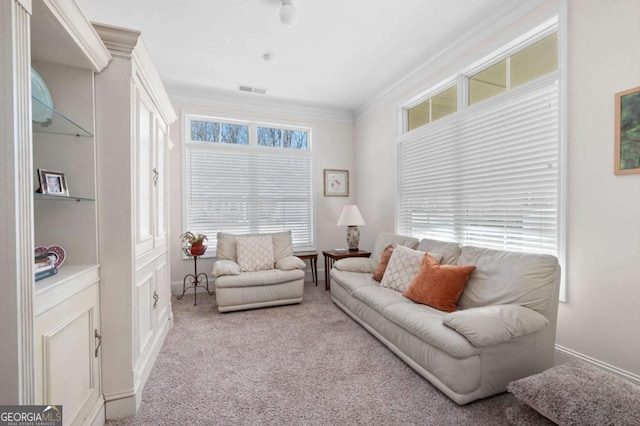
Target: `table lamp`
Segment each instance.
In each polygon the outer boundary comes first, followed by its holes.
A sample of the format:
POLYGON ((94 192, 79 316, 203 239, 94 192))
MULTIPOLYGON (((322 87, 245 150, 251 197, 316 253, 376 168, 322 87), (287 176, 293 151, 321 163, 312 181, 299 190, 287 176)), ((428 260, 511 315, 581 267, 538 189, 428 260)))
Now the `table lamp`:
POLYGON ((347 240, 349 251, 358 251, 359 238, 360 234, 357 225, 365 225, 363 218, 359 211, 358 207, 355 205, 345 205, 339 218, 337 226, 347 226, 347 240))

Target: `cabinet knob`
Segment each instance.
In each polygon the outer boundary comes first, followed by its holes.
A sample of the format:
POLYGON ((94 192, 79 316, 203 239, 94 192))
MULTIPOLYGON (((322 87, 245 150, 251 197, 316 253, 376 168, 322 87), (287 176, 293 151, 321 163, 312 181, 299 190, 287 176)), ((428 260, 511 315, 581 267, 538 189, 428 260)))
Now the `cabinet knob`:
POLYGON ((158 292, 154 290, 153 298, 154 300, 153 309, 156 309, 156 307, 159 297, 157 293, 158 292))
POLYGON ((100 333, 98 333, 97 329, 94 329, 94 336, 98 341, 97 346, 96 346, 94 355, 97 359, 98 356, 98 353, 101 345, 102 339, 102 337, 100 333))

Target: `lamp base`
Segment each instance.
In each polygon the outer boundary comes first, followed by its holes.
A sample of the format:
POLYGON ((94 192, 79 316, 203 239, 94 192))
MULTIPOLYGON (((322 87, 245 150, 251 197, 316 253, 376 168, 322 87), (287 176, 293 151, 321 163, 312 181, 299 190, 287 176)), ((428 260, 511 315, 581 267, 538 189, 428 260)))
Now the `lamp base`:
POLYGON ((358 251, 359 239, 360 234, 359 230, 357 226, 348 226, 347 231, 347 242, 349 250, 350 251, 358 251))

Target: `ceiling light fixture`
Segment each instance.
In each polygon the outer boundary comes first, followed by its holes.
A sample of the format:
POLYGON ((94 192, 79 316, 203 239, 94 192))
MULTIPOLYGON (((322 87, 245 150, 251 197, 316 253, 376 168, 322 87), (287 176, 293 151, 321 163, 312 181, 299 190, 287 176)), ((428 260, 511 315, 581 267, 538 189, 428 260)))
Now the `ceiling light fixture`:
POLYGON ((294 23, 296 16, 296 9, 294 5, 292 0, 281 0, 281 7, 279 15, 281 23, 285 25, 290 26, 294 23))

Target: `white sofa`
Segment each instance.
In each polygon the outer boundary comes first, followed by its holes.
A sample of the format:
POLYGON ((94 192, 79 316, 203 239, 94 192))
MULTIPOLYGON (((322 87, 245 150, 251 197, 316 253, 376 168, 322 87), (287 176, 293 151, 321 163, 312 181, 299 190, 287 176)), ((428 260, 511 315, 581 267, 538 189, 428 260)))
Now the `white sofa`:
POLYGON ((215 288, 216 300, 219 312, 225 312, 281 305, 301 303, 303 299, 305 262, 293 255, 293 251, 290 230, 286 232, 239 235, 221 232, 217 234, 217 260, 214 264, 212 274, 215 279, 215 288), (238 263, 237 238, 267 236, 271 238, 273 250, 273 263, 261 270, 256 271, 244 272, 238 263))
POLYGON ((335 263, 331 273, 331 295, 334 303, 359 323, 420 374, 454 401, 460 405, 505 391, 509 382, 543 371, 553 365, 560 272, 558 261, 552 256, 492 250, 427 239, 419 240, 386 233, 379 236, 371 259, 344 259, 335 263), (383 287, 371 278, 386 246, 398 244, 442 255, 441 264, 476 266, 457 304, 458 311, 449 313, 416 303, 404 297, 400 292, 383 287))

